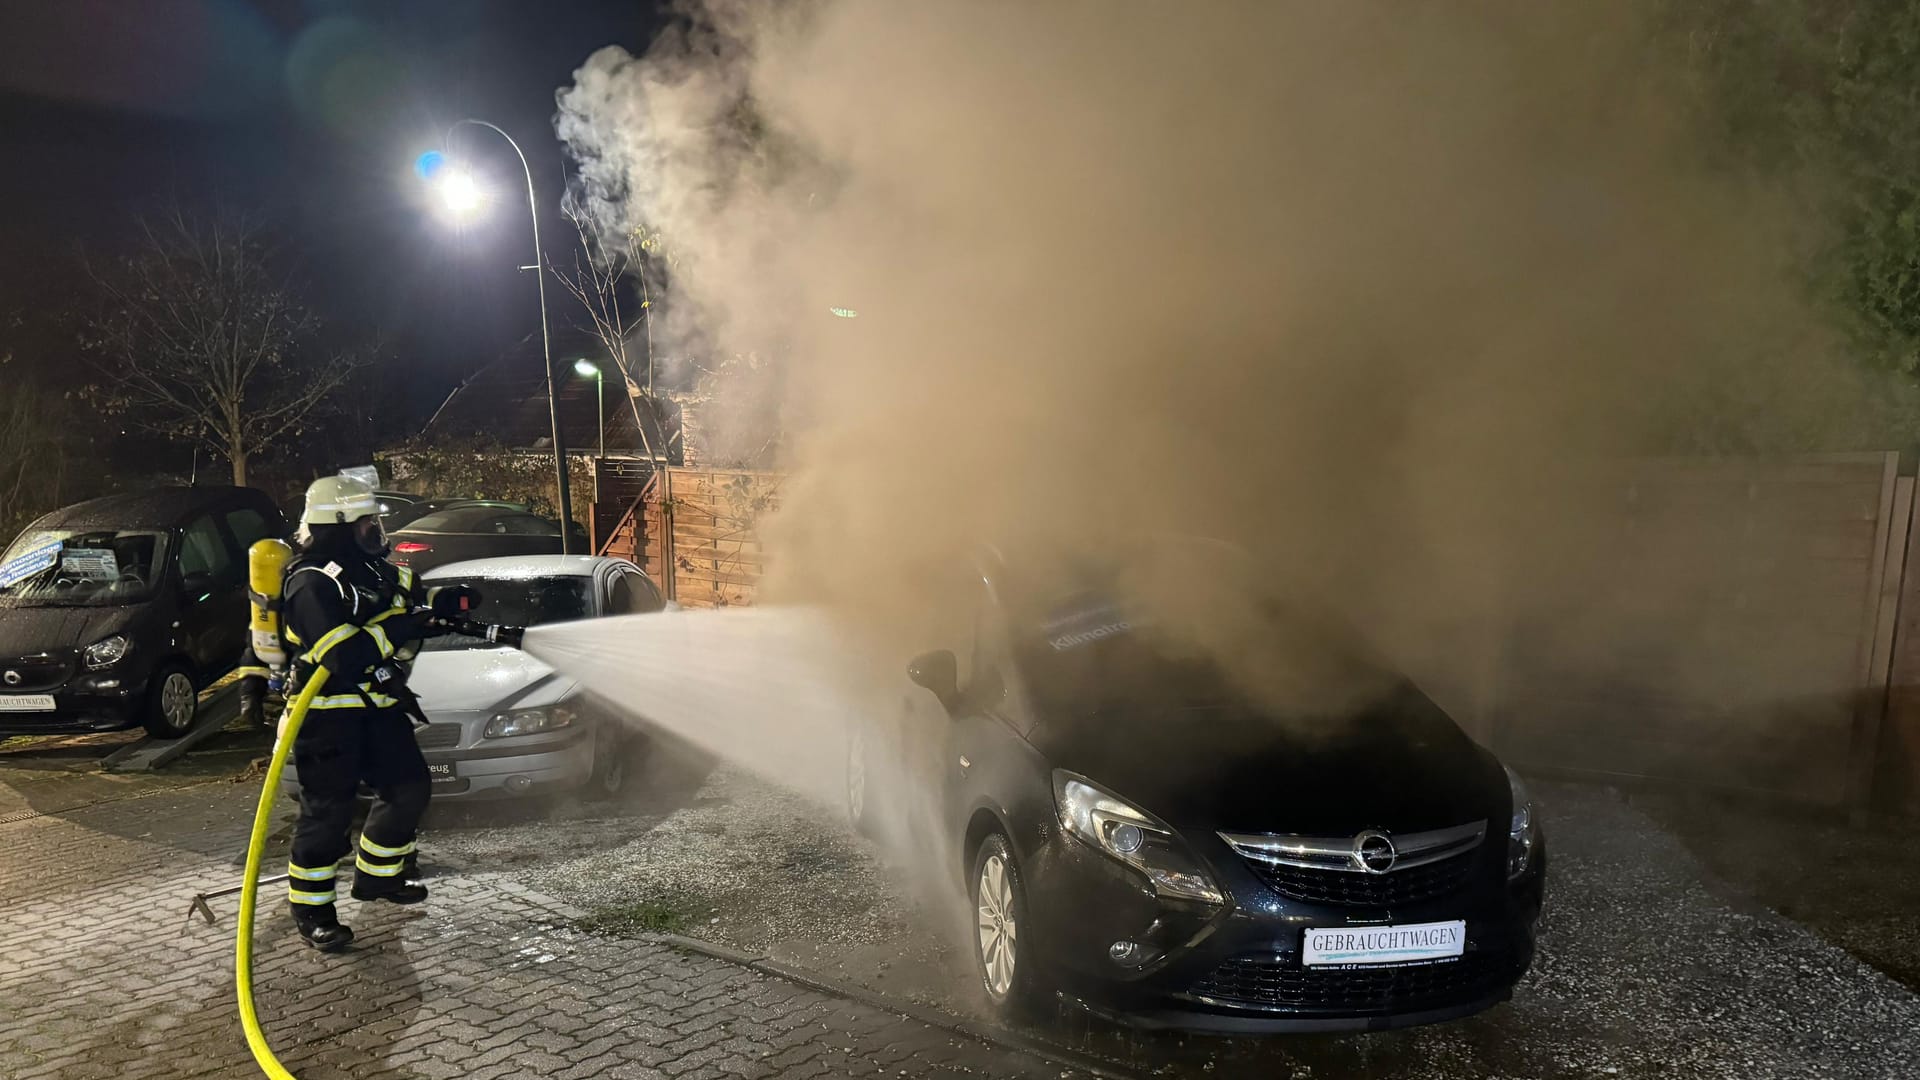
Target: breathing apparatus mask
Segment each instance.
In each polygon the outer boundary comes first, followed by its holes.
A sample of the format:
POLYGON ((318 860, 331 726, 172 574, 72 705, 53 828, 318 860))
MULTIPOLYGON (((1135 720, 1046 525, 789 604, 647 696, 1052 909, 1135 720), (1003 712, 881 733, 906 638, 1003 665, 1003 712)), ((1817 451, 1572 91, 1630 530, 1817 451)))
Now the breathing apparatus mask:
POLYGON ((353 523, 353 534, 356 545, 367 555, 378 558, 385 558, 390 552, 390 545, 380 517, 365 517, 353 523))

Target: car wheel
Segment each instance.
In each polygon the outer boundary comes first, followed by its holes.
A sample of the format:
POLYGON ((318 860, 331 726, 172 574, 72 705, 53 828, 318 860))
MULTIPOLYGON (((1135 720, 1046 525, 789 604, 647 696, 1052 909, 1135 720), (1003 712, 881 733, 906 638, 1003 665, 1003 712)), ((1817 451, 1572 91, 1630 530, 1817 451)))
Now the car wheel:
POLYGON ((992 1008, 1007 1019, 1029 1017, 1043 997, 1041 974, 1036 968, 1024 880, 1005 835, 995 831, 984 840, 974 858, 970 894, 975 916, 974 953, 982 987, 992 1008))
POLYGON ((880 763, 881 735, 877 729, 868 724, 856 721, 848 729, 845 777, 845 804, 849 824, 858 835, 877 839, 879 830, 880 763))
POLYGON ((626 790, 630 776, 632 754, 628 739, 624 738, 615 723, 602 721, 598 726, 595 738, 594 762, 585 793, 587 798, 597 800, 614 800, 626 790))
POLYGON ((153 737, 163 739, 179 738, 191 728, 197 714, 198 696, 191 674, 185 666, 171 663, 158 669, 151 680, 144 718, 145 729, 153 737))

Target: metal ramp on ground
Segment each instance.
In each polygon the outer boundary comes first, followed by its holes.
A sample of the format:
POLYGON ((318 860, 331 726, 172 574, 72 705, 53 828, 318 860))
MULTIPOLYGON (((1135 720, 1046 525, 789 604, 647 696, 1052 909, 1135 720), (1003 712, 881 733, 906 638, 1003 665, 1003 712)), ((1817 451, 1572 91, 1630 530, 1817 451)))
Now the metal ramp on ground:
POLYGON ((239 715, 238 684, 229 682, 202 693, 194 727, 177 739, 157 739, 149 735, 118 749, 101 760, 101 767, 106 770, 123 772, 156 771, 173 763, 226 728, 239 715))

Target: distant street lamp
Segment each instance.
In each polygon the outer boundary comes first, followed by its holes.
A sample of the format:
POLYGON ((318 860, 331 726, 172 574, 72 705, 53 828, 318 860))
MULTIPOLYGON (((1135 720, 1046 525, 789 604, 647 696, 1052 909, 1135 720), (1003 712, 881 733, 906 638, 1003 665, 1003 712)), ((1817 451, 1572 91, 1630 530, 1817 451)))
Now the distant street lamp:
MULTIPOLYGON (((574 371, 593 377, 593 413, 601 425, 601 468, 607 460, 607 373, 601 370, 601 366, 585 357, 574 360, 574 371)), ((593 469, 593 502, 599 502, 599 469, 593 469)))
MULTIPOLYGON (((448 129, 446 141, 450 146, 454 129, 464 125, 485 128, 501 136, 514 150, 521 163, 526 180, 528 205, 533 234, 534 264, 520 268, 535 270, 541 313, 541 325, 550 409, 551 433, 558 494, 562 554, 570 554, 570 531, 572 512, 565 442, 558 415, 557 388, 552 361, 545 288, 545 263, 539 239, 537 201, 531 170, 518 144, 502 128, 486 121, 468 118, 457 122, 448 129)), ((468 218, 481 209, 487 200, 485 190, 470 172, 436 152, 430 152, 419 159, 419 171, 432 185, 446 210, 456 218, 468 218)))

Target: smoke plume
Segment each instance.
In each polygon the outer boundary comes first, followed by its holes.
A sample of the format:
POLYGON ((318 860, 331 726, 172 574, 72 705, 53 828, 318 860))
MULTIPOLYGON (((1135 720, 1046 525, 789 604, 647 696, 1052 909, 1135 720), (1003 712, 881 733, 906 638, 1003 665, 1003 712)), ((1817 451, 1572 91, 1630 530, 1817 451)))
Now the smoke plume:
MULTIPOLYGON (((1582 534, 1589 464, 1622 454, 1802 450, 1861 429, 1871 388, 1839 361, 1790 274, 1807 237, 1766 185, 1709 166, 1685 90, 1634 6, 1091 2, 915 4, 852 0, 783 4, 718 1, 695 7, 643 57, 602 49, 561 95, 558 123, 600 227, 658 229, 676 256, 670 328, 707 349, 777 358, 788 482, 762 533, 774 562, 762 598, 824 604, 892 661, 931 645, 968 647, 972 552, 989 542, 1043 564, 1062 549, 1127 557, 1141 538, 1166 531, 1219 537, 1245 549, 1268 584, 1315 593, 1413 665, 1467 666, 1474 633, 1571 602, 1554 560, 1582 534)), ((1136 575, 1200 645, 1234 661, 1234 602, 1199 587, 1210 556, 1200 549, 1136 575)))

